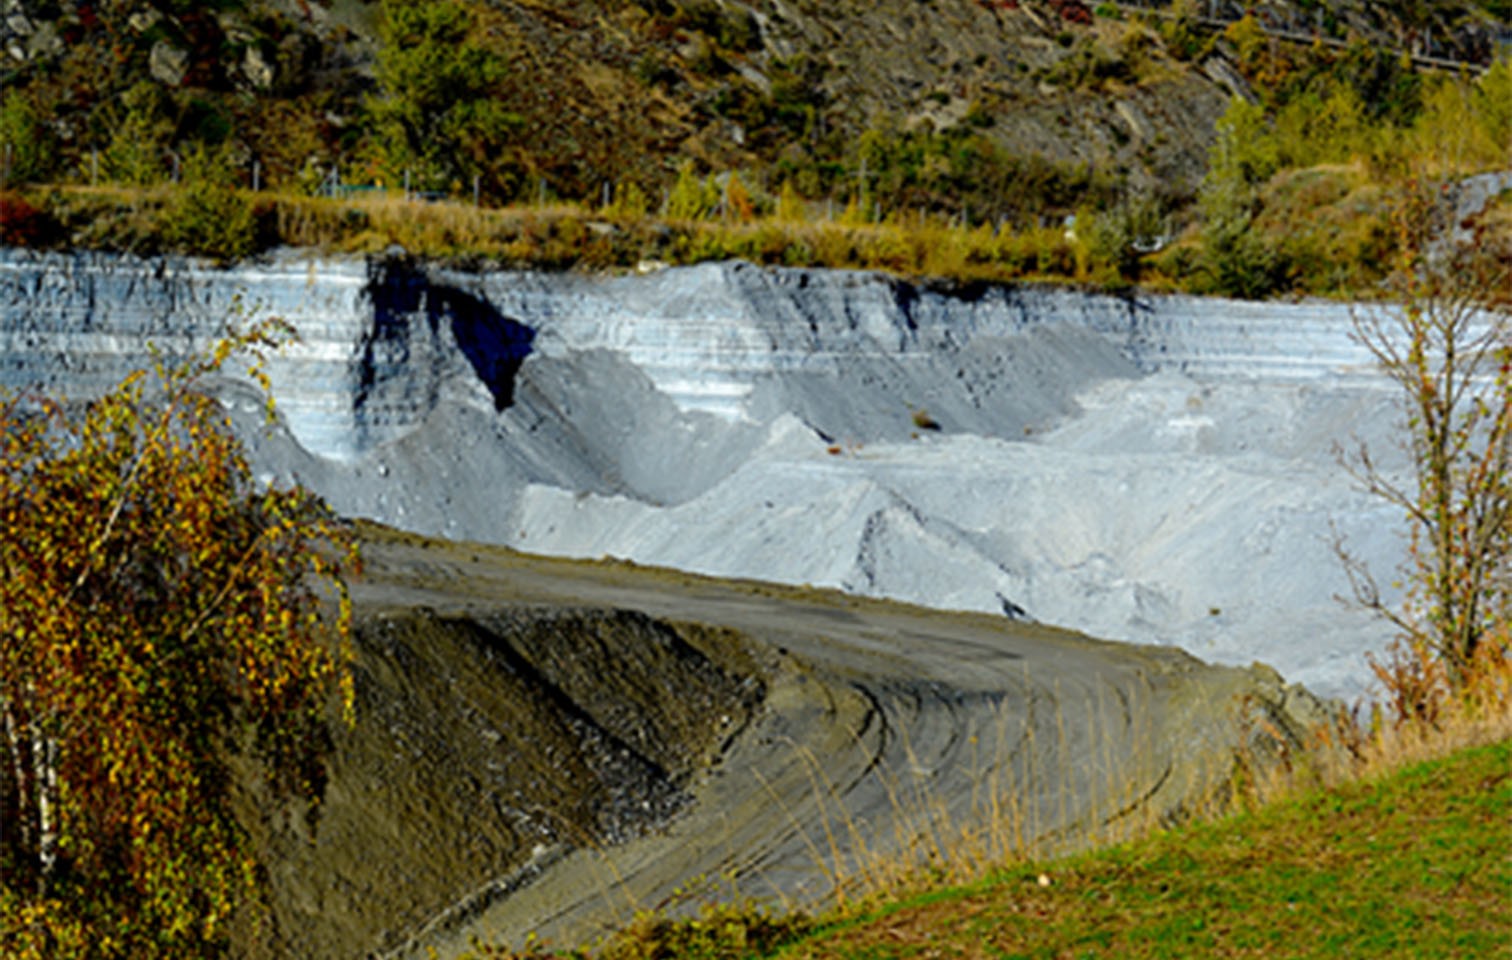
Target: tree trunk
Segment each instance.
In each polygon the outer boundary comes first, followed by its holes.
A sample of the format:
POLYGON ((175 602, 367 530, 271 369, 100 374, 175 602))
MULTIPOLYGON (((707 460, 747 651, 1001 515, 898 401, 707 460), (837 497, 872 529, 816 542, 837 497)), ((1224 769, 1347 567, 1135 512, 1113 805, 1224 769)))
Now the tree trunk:
POLYGON ((5 731, 5 746, 9 763, 5 764, 4 792, 0 815, 8 819, 0 821, 0 841, 3 845, 7 867, 24 875, 8 879, 25 882, 25 876, 35 866, 34 853, 36 849, 35 806, 32 800, 32 785, 30 757, 31 739, 23 734, 24 724, 17 720, 13 701, 0 699, 0 711, 3 715, 5 731))
POLYGON ((56 762, 57 742, 34 727, 32 733, 32 758, 35 770, 34 788, 36 795, 38 830, 37 856, 39 895, 46 896, 49 883, 56 869, 58 834, 58 788, 56 762))

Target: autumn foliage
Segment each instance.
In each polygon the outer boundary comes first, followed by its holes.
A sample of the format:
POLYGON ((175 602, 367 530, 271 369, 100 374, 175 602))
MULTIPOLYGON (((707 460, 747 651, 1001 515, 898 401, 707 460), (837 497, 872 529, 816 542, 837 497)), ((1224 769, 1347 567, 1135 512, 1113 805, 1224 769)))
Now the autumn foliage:
POLYGON ((350 718, 349 608, 340 576, 357 561, 351 542, 324 505, 306 491, 256 485, 219 405, 200 386, 236 354, 270 343, 267 330, 225 341, 203 362, 132 375, 110 393, 80 408, 30 395, 0 397, 0 744, 0 954, 9 957, 144 957, 204 955, 223 946, 229 916, 256 886, 256 871, 236 811, 237 771, 259 767, 275 790, 314 801, 322 791, 322 753, 335 690, 350 718))
POLYGON ((1399 719, 1434 724, 1451 699, 1505 707, 1512 703, 1512 307, 1504 298, 1512 277, 1512 252, 1483 237, 1453 240, 1452 205, 1429 189, 1411 192, 1398 212, 1401 258, 1395 277, 1397 303, 1387 310, 1363 310, 1355 316, 1355 332, 1399 390, 1406 412, 1405 443, 1412 471, 1405 483, 1382 468, 1363 446, 1345 456, 1345 464, 1368 491, 1401 509, 1408 520, 1409 555, 1403 574, 1404 602, 1398 607, 1387 604, 1369 570, 1340 548, 1357 599, 1395 624, 1398 638, 1385 658, 1371 662, 1399 719))
POLYGON ((0 245, 38 247, 46 241, 50 232, 50 227, 48 215, 35 207, 23 197, 9 192, 0 192, 0 245))

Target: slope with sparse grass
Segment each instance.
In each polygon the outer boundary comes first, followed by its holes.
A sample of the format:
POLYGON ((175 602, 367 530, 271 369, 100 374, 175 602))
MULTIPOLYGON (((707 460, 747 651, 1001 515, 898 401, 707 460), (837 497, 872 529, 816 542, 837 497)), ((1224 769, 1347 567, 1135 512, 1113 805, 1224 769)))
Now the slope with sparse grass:
POLYGON ((806 3, 765 0, 427 0, 423 3, 229 0, 208 5, 15 1, 0 28, 0 191, 0 244, 187 252, 232 258, 280 244, 325 243, 358 250, 401 244, 411 251, 559 270, 739 257, 769 263, 861 267, 950 278, 1132 284, 1243 296, 1368 293, 1390 255, 1381 185, 1506 167, 1507 67, 1492 56, 1508 29, 1501 3, 1332 3, 1325 18, 1309 3, 1208 4, 1218 20, 1203 20, 1192 2, 1090 5, 1068 0, 806 3), (584 214, 519 230, 482 223, 476 208, 534 209, 565 202, 584 214), (466 212, 406 203, 395 217, 353 199, 418 195, 466 212), (1226 164, 1209 153, 1228 125, 1239 148, 1226 164), (1434 55, 1425 61, 1401 55, 1408 45, 1434 55), (418 239, 393 219, 421 221, 418 239), (1462 73, 1428 72, 1457 61, 1462 73), (1324 177, 1286 178, 1319 167, 1324 177), (317 211, 313 195, 336 197, 317 211))
MULTIPOLYGON (((707 959, 773 956, 787 960, 882 960, 886 958, 973 958, 1378 957, 1505 957, 1512 935, 1512 747, 1502 724, 1501 740, 1323 789, 1298 794, 1265 807, 1071 859, 1017 864, 969 886, 932 889, 874 903, 865 911, 778 924, 759 907, 709 907, 701 918, 676 924, 647 915, 598 948, 598 956, 618 960, 689 955, 707 959)), ((554 954, 485 948, 483 957, 523 959, 554 954)))

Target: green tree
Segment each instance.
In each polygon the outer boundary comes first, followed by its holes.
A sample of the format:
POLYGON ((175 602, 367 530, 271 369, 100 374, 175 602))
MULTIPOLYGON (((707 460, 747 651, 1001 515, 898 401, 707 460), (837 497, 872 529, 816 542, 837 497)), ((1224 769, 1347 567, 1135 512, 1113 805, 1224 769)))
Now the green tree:
POLYGON ((1260 207, 1259 187, 1275 173, 1280 159, 1262 106, 1235 97, 1218 123, 1216 140, 1210 152, 1210 167, 1199 196, 1205 266, 1214 291, 1247 298, 1262 297, 1274 290, 1279 272, 1278 258, 1262 236, 1252 229, 1260 207))
MULTIPOLYGON (((1113 268, 1122 282, 1138 282, 1144 254, 1154 250, 1163 242, 1168 231, 1158 200, 1152 194, 1139 192, 1127 195, 1111 210, 1092 216, 1088 215, 1090 253, 1095 261, 1113 268)), ((1082 224, 1082 215, 1078 215, 1078 224, 1082 224)))
POLYGON ((1399 639, 1386 660, 1375 664, 1400 718, 1433 721, 1448 695, 1488 693, 1486 681, 1505 698, 1512 641, 1512 307, 1505 292, 1512 287, 1512 256, 1479 243, 1453 247, 1448 240, 1454 227, 1452 204, 1416 190, 1398 212, 1401 257, 1394 278, 1397 302, 1389 308, 1357 311, 1354 331, 1398 388, 1406 411, 1406 447, 1411 463, 1410 478, 1405 484, 1378 466, 1365 445, 1341 455, 1341 460, 1366 490, 1403 510, 1409 524, 1409 556, 1405 570, 1406 597, 1400 609, 1388 605, 1369 570, 1336 541, 1357 600, 1395 624, 1399 639))
POLYGON ((278 796, 319 797, 330 688, 336 686, 350 720, 349 607, 340 576, 357 559, 351 541, 324 505, 304 490, 257 486, 216 402, 199 389, 239 349, 268 344, 266 330, 223 342, 205 362, 159 371, 155 390, 140 373, 80 411, 37 397, 8 396, 0 407, 0 665, 0 955, 18 958, 198 957, 221 948, 232 909, 254 888, 255 869, 233 803, 232 757, 241 755, 261 769, 278 796))
POLYGON ((698 178, 692 161, 686 161, 680 169, 678 178, 669 192, 666 214, 672 220, 699 220, 711 216, 720 203, 720 191, 712 175, 706 181, 698 178))
POLYGON ((250 201, 238 192, 237 178, 225 148, 209 149, 195 144, 185 158, 181 187, 175 194, 170 208, 167 235, 170 242, 188 252, 225 260, 245 256, 253 251, 255 239, 255 219, 250 201))
POLYGON ((1439 78, 1429 84, 1424 95, 1424 108, 1416 121, 1413 138, 1416 155, 1432 160, 1439 170, 1449 174, 1486 170, 1506 170, 1512 142, 1512 59, 1504 56, 1473 82, 1464 77, 1439 78))
POLYGON ((388 176, 398 181, 408 170, 413 187, 444 190, 450 184, 469 184, 473 175, 500 177, 500 157, 520 120, 500 103, 501 85, 507 74, 507 62, 479 37, 472 13, 458 0, 383 0, 377 75, 384 95, 370 106, 388 176))
POLYGON ((0 141, 6 154, 0 161, 8 166, 2 171, 8 181, 3 185, 44 180, 52 173, 57 149, 56 140, 44 120, 44 115, 24 93, 14 89, 5 92, 0 104, 0 141))
POLYGON ((634 223, 644 218, 650 210, 650 199, 635 181, 628 181, 619 185, 615 191, 611 203, 602 210, 603 215, 619 223, 634 223))
POLYGON ((807 203, 790 179, 783 182, 776 204, 775 211, 776 218, 779 222, 795 224, 804 222, 807 218, 807 203))
POLYGON ((147 185, 162 181, 166 175, 164 155, 168 148, 172 131, 172 124, 167 120, 163 94, 153 82, 144 80, 124 93, 122 97, 125 112, 102 156, 105 176, 114 182, 132 185, 147 185))
POLYGON ((1368 127, 1364 109, 1354 89, 1345 83, 1334 87, 1325 97, 1309 92, 1296 97, 1278 110, 1272 137, 1279 167, 1303 167, 1326 163, 1346 163, 1355 156, 1369 154, 1368 127))

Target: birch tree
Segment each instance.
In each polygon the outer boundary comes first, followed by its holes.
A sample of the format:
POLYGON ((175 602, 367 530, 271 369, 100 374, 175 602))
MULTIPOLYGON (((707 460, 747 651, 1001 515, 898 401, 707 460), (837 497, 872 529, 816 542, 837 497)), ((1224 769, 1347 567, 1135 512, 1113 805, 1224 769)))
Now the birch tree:
POLYGON ((323 786, 321 756, 333 688, 349 717, 352 697, 347 661, 349 610, 340 576, 356 562, 350 540, 320 502, 304 490, 257 486, 217 402, 199 388, 239 349, 267 342, 262 332, 222 343, 205 361, 134 376, 81 410, 37 396, 0 396, 0 831, 0 955, 17 958, 202 956, 220 949, 235 905, 253 891, 256 868, 234 811, 231 757, 240 753, 261 769, 279 795, 317 799, 323 786))

